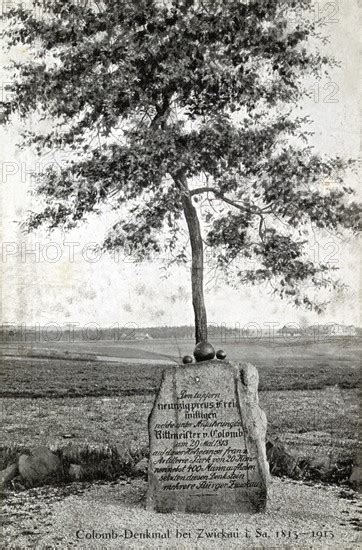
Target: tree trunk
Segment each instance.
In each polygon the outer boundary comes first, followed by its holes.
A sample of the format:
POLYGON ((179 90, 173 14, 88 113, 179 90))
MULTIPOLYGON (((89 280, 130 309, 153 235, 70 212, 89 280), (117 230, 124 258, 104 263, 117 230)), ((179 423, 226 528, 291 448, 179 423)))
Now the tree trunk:
POLYGON ((192 257, 191 277, 192 289, 192 299, 194 311, 195 323, 195 335, 196 343, 207 341, 207 318, 204 300, 203 279, 203 244, 198 216, 189 193, 182 195, 182 202, 185 216, 188 227, 190 238, 192 257))

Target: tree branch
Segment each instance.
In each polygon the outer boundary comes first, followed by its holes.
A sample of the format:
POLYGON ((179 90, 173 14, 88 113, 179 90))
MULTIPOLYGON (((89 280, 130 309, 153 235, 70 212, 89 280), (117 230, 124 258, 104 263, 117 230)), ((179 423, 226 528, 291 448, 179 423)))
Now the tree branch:
POLYGON ((212 187, 209 187, 205 186, 207 187, 202 187, 196 188, 190 191, 190 195, 192 196, 194 195, 203 193, 208 192, 212 192, 215 194, 219 193, 218 192, 218 190, 212 187))
POLYGON ((260 238, 262 242, 264 242, 263 225, 263 223, 265 227, 265 222, 263 217, 261 214, 260 218, 259 229, 258 228, 260 238))
POLYGON ((158 128, 161 121, 161 128, 164 128, 166 120, 170 113, 172 93, 165 95, 163 97, 162 105, 155 104, 156 114, 151 123, 150 127, 154 128, 158 128))
POLYGON ((272 213, 264 209, 256 209, 250 208, 244 205, 242 205, 235 201, 227 197, 221 192, 215 188, 206 186, 208 187, 201 187, 190 190, 190 196, 192 196, 203 193, 208 192, 212 192, 216 197, 230 205, 242 211, 250 212, 257 215, 262 216, 262 214, 272 213))

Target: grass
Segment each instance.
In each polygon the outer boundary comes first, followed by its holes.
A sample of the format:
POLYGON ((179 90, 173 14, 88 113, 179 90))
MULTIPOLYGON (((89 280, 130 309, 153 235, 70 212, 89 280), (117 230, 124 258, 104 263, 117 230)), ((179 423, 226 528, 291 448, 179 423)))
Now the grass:
MULTIPOLYGON (((2 441, 4 445, 17 444, 27 446, 42 445, 59 448, 68 444, 77 445, 89 444, 114 446, 122 453, 126 447, 136 452, 148 444, 147 421, 154 399, 151 395, 141 396, 132 396, 71 398, 51 399, 44 398, 36 399, 25 398, 21 399, 7 398, 2 399, 2 418, 3 432, 2 441)), ((302 456, 330 455, 333 459, 353 458, 356 450, 358 418, 358 399, 356 390, 340 390, 336 388, 325 388, 324 390, 294 391, 276 391, 260 392, 260 403, 268 417, 268 437, 278 437, 292 449, 302 456)))
MULTIPOLYGON (((164 366, 155 364, 156 357, 176 359, 194 349, 192 340, 153 340, 155 341, 39 342, 12 344, 2 344, 0 349, 3 353, 0 397, 79 397, 86 396, 145 395, 156 392, 164 366), (123 365, 96 360, 96 355, 106 355, 123 359, 123 365), (139 359, 148 359, 152 364, 132 364, 139 359), (9 354, 22 354, 23 358, 9 357, 9 354)), ((338 385, 343 388, 357 388, 359 375, 359 361, 362 338, 337 338, 327 341, 317 341, 288 338, 230 341, 213 341, 215 348, 224 347, 230 360, 254 363, 259 370, 261 391, 321 389, 329 385, 338 385)))
MULTIPOLYGON (((78 474, 80 481, 93 481, 99 479, 105 479, 109 480, 139 475, 135 467, 141 458, 149 455, 147 446, 132 453, 127 447, 117 448, 109 445, 91 444, 87 442, 83 442, 79 444, 72 443, 65 445, 48 445, 48 448, 58 456, 61 461, 61 465, 56 473, 44 480, 44 484, 56 485, 60 483, 68 483, 72 481, 72 475, 69 470, 71 465, 81 465, 81 470, 78 474)), ((16 463, 20 455, 29 454, 31 450, 30 446, 12 445, 0 446, 0 470, 5 468, 10 464, 16 463)), ((14 481, 15 487, 20 488, 32 486, 19 476, 14 481)))
POLYGON ((13 396, 22 397, 75 397, 143 394, 153 393, 158 389, 163 367, 150 367, 142 365, 117 365, 90 361, 78 362, 56 359, 34 359, 28 362, 17 359, 7 359, 2 362, 3 379, 1 383, 0 396, 5 397, 13 396))
MULTIPOLYGON (((286 336, 287 337, 263 338, 215 339, 210 334, 210 340, 216 350, 222 348, 226 351, 228 358, 234 361, 252 362, 258 367, 274 365, 279 366, 289 365, 303 368, 307 366, 322 363, 329 366, 357 365, 362 349, 362 337, 341 337, 325 339, 317 339, 286 336)), ((93 341, 87 340, 50 342, 42 341, 11 343, 0 343, 0 348, 4 354, 57 356, 62 354, 66 358, 81 357, 103 355, 125 359, 147 359, 168 358, 172 361, 180 362, 183 355, 192 354, 194 347, 194 340, 172 338, 153 340, 101 340, 93 341)))
MULTIPOLYGON (((28 361, 12 358, 2 360, 2 376, 0 392, 0 397, 59 397, 109 396, 146 395, 155 393, 160 384, 161 376, 164 366, 129 364, 118 364, 90 361, 75 361, 55 359, 32 359, 28 361)), ((260 379, 259 389, 263 391, 304 390, 321 389, 327 386, 338 385, 342 388, 354 388, 358 386, 359 380, 359 369, 355 365, 347 363, 342 367, 324 363, 310 364, 302 368, 292 365, 279 365, 271 362, 268 366, 262 365, 258 367, 260 379)))
MULTIPOLYGON (((190 353, 193 343, 185 341, 181 343, 149 341, 128 343, 122 347, 117 343, 80 343, 78 348, 72 348, 72 353, 101 354, 123 357, 124 364, 107 363, 89 359, 89 354, 84 361, 70 359, 69 348, 58 346, 56 355, 49 352, 49 357, 29 357, 30 348, 20 351, 28 356, 26 360, 14 357, 2 359, 2 378, 0 387, 2 431, 2 443, 7 449, 3 457, 6 463, 12 454, 39 444, 60 451, 68 446, 113 446, 121 455, 126 448, 137 455, 148 444, 147 419, 165 367, 157 364, 130 364, 125 357, 154 357, 158 348, 160 356, 178 356, 177 345, 181 354, 190 353), (136 349, 137 344, 145 349, 136 349)), ((359 362, 360 339, 341 339, 331 342, 315 342, 307 346, 297 342, 246 342, 215 346, 225 348, 230 358, 242 362, 251 362, 258 367, 260 379, 260 402, 268 417, 268 438, 279 438, 302 457, 330 456, 332 460, 349 460, 355 457, 357 447, 359 362)), ((45 351, 40 344, 31 351, 38 356, 45 351)))

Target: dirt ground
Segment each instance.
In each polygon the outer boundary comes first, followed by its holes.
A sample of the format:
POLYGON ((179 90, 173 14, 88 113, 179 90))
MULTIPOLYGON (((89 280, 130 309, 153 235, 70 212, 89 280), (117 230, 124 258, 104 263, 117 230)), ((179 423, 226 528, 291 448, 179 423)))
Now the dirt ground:
POLYGON ((177 549, 242 548, 323 548, 348 549, 357 548, 362 506, 354 492, 335 487, 318 485, 310 485, 273 478, 269 491, 267 512, 253 515, 240 514, 220 515, 180 514, 159 514, 144 510, 144 500, 147 484, 140 480, 124 480, 116 483, 76 484, 66 487, 35 489, 16 493, 10 492, 4 501, 4 547, 67 548, 99 548, 138 549, 173 548, 177 549), (9 521, 15 514, 18 521, 9 521))

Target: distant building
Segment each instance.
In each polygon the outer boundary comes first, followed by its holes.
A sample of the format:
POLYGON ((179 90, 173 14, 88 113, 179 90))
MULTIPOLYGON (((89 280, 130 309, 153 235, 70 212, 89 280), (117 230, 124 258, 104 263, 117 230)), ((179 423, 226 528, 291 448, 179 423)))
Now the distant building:
POLYGON ((298 327, 296 323, 290 323, 289 325, 287 324, 277 331, 277 334, 284 336, 320 336, 356 336, 358 333, 356 327, 353 325, 345 325, 337 323, 320 324, 316 324, 305 328, 298 327))
POLYGON ((289 325, 291 326, 285 325, 280 329, 276 333, 284 336, 288 335, 289 336, 293 336, 300 335, 302 332, 301 328, 295 327, 297 326, 289 325))
POLYGON ((149 340, 153 339, 152 336, 151 336, 147 333, 142 333, 142 332, 137 334, 136 339, 143 340, 149 340))
POLYGON ((357 336, 357 331, 355 325, 346 325, 335 323, 330 323, 323 325, 316 325, 308 328, 308 332, 321 335, 330 336, 357 336))

